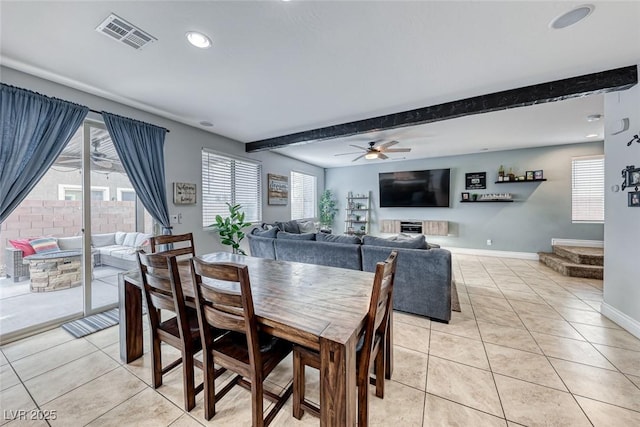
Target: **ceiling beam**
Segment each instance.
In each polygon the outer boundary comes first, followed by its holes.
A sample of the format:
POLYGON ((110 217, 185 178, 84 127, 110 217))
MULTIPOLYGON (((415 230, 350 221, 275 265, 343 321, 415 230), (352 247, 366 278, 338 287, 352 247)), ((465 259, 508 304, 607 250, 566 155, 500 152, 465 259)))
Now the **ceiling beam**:
POLYGON ((246 144, 246 152, 255 152, 310 142, 349 136, 370 132, 424 124, 471 115, 564 100, 584 96, 628 89, 638 83, 637 65, 633 65, 601 72, 544 83, 494 93, 396 113, 345 123, 334 125, 252 142, 246 144))

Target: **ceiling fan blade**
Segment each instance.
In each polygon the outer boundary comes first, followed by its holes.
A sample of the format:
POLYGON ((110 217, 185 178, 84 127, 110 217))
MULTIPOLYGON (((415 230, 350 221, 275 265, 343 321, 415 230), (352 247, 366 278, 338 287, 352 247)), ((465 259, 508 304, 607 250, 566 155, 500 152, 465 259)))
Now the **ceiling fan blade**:
POLYGON ((360 154, 360 152, 351 152, 347 153, 344 153, 334 154, 334 156, 342 156, 347 155, 360 154))
POLYGON ((352 146, 352 147, 367 151, 368 149, 364 147, 359 146, 351 144, 349 145, 352 146))
POLYGON ((361 158, 363 158, 366 154, 367 153, 363 154, 353 159, 352 162, 354 162, 360 159, 361 158))
POLYGON ((387 142, 380 145, 376 147, 378 150, 382 151, 386 151, 387 148, 397 144, 400 142, 393 140, 388 142, 387 142))
POLYGON ((411 148, 396 148, 394 149, 388 149, 384 150, 385 153, 389 153, 406 152, 410 152, 411 150, 411 148))
POLYGON ((383 160, 386 159, 390 158, 381 152, 378 153, 378 158, 383 160))

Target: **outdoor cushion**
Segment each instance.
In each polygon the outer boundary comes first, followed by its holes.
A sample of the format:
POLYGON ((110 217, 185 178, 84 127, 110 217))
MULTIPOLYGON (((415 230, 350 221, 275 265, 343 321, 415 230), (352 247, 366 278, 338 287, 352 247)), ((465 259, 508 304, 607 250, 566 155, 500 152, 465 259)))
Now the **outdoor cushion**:
POLYGON ((362 242, 359 236, 342 235, 336 235, 323 233, 319 233, 315 236, 317 241, 322 241, 335 243, 352 244, 361 244, 362 242))
POLYGON ((287 233, 289 232, 278 231, 277 235, 277 239, 300 240, 315 240, 315 233, 302 233, 304 234, 297 233, 287 233))
POLYGON ((276 221, 274 224, 280 231, 284 231, 284 232, 300 234, 300 231, 299 226, 297 221, 293 220, 292 221, 284 222, 280 222, 276 221))
POLYGON ((14 248, 22 251, 23 252, 23 256, 27 256, 32 255, 36 253, 34 249, 31 245, 29 239, 25 238, 21 239, 17 239, 9 240, 9 242, 14 248))
POLYGON ((138 234, 137 232, 129 232, 131 233, 127 233, 123 242, 123 246, 127 246, 134 247, 138 234))
POLYGON ((262 231, 258 228, 254 228, 251 232, 252 235, 260 237, 272 238, 276 238, 279 229, 275 227, 267 230, 262 231))
POLYGON ((298 225, 300 233, 315 233, 316 229, 315 225, 313 221, 298 221, 298 225))
POLYGON ((416 237, 409 240, 399 240, 396 236, 394 240, 388 239, 366 235, 365 235, 363 239, 363 244, 365 245, 385 247, 395 248, 418 249, 426 249, 427 246, 424 235, 420 235, 416 237))
POLYGON ((115 234, 115 244, 118 245, 122 245, 124 244, 124 240, 126 236, 127 233, 118 231, 115 234))
POLYGON ((62 237, 57 239, 57 243, 61 251, 62 250, 82 250, 82 236, 73 236, 71 237, 62 237))
POLYGON ((56 238, 46 237, 42 238, 35 239, 30 241, 30 244, 35 252, 36 254, 45 253, 59 251, 60 249, 58 246, 56 238))
POLYGON ((115 244, 115 233, 107 233, 103 234, 93 234, 91 238, 92 246, 97 247, 107 246, 115 244))
POLYGON ((150 235, 143 233, 138 233, 138 234, 135 240, 135 244, 133 246, 136 248, 141 248, 150 244, 149 241, 150 235))

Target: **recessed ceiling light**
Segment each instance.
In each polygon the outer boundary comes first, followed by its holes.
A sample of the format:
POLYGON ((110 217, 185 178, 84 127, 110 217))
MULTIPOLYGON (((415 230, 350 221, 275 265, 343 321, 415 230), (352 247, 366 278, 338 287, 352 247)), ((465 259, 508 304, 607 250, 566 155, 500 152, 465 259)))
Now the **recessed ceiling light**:
POLYGON ((593 122, 601 120, 602 116, 601 114, 594 114, 587 116, 586 120, 589 122, 593 122))
POLYGON ((593 5, 588 4, 579 6, 557 17, 549 24, 550 28, 557 29, 562 29, 573 25, 584 19, 590 15, 596 7, 593 5))
POLYGON ((200 121, 199 124, 204 127, 212 127, 213 125, 213 123, 209 121, 200 121))
POLYGON ((208 36, 203 33, 195 31, 190 31, 186 33, 186 37, 190 44, 196 47, 201 48, 208 48, 212 45, 212 41, 208 36))
POLYGON ((586 135, 586 138, 593 138, 598 137, 598 134, 593 133, 591 134, 586 135))

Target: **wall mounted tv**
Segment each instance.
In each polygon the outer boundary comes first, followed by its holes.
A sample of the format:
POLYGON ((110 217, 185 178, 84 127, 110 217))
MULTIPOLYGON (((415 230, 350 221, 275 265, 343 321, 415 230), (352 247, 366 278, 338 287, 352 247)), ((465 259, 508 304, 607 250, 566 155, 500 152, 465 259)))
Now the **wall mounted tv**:
POLYGON ((450 169, 434 169, 432 170, 393 172, 379 173, 380 207, 450 207, 450 169))

